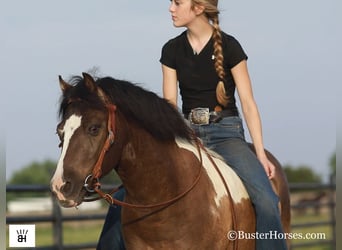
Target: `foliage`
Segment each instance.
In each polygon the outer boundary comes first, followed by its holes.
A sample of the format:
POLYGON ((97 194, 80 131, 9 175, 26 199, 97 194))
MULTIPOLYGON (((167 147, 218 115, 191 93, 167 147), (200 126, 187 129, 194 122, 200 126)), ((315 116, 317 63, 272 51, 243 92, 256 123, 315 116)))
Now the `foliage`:
POLYGON ((291 183, 320 183, 322 182, 321 178, 322 177, 317 174, 309 167, 304 165, 296 167, 293 167, 289 165, 285 165, 284 168, 285 173, 287 177, 288 182, 291 183))
MULTIPOLYGON (((8 184, 25 185, 30 185, 34 184, 39 185, 49 185, 51 178, 56 170, 57 162, 49 160, 46 160, 42 162, 34 162, 26 166, 22 169, 14 173, 8 184)), ((107 175, 101 182, 105 184, 116 184, 114 185, 120 184, 120 180, 118 176, 113 171, 107 175)))
POLYGON ((49 160, 45 160, 45 161, 38 163, 40 162, 34 162, 26 166, 22 169, 14 173, 8 184, 26 184, 24 185, 31 184, 44 185, 48 185, 53 174, 55 170, 57 163, 53 161, 49 160))
POLYGON ((330 174, 334 176, 336 176, 336 151, 331 157, 329 162, 330 170, 330 174))
POLYGON ((110 185, 120 185, 121 183, 120 177, 119 177, 115 171, 112 171, 109 173, 101 179, 101 183, 103 184, 110 185))
MULTIPOLYGON (((26 166, 22 169, 14 173, 13 175, 7 184, 14 185, 48 185, 56 167, 56 162, 50 160, 46 160, 42 162, 34 162, 26 166)), ((7 202, 16 198, 29 197, 38 197, 42 196, 42 193, 29 192, 19 193, 11 193, 6 193, 6 198, 7 202)))
MULTIPOLYGON (((42 162, 34 162, 26 166, 22 169, 14 173, 12 177, 7 184, 14 185, 49 185, 51 179, 55 171, 57 165, 57 161, 46 160, 42 162)), ((101 180, 101 184, 119 185, 121 182, 118 176, 113 171, 101 180)), ((11 193, 7 193, 6 198, 7 201, 13 200, 15 196, 15 198, 28 197, 38 197, 43 195, 40 193, 27 192, 18 194, 11 193)))

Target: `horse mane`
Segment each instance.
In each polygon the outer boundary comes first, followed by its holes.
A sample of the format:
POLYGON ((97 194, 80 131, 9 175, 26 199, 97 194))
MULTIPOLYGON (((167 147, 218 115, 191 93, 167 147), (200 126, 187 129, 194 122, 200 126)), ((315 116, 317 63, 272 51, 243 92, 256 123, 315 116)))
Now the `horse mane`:
MULTIPOLYGON (((143 128, 148 132, 156 139, 163 141, 173 140, 177 137, 185 139, 189 141, 193 140, 193 134, 191 129, 186 123, 181 114, 175 109, 173 105, 153 92, 147 90, 129 81, 115 79, 111 77, 104 77, 96 79, 95 83, 102 89, 109 98, 112 103, 116 105, 118 110, 123 114, 128 121, 134 123, 138 126, 143 128)), ((83 77, 75 76, 69 81, 74 87, 67 91, 62 98, 59 113, 62 117, 71 100, 80 100, 85 101, 96 107, 102 107, 104 105, 98 96, 88 90, 85 85, 83 77)))

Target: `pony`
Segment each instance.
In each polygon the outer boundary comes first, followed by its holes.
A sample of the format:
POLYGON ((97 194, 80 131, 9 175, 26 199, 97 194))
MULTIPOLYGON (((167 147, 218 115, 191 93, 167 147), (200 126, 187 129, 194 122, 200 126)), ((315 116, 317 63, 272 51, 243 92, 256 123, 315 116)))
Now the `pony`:
MULTIPOLYGON (((247 192, 238 176, 223 160, 220 156, 204 147, 192 131, 180 113, 167 101, 156 94, 130 82, 107 77, 95 79, 90 75, 84 72, 82 77, 74 77, 68 84, 59 75, 59 82, 62 94, 59 112, 61 120, 57 127, 57 133, 60 138, 61 155, 54 175, 51 180, 51 189, 62 207, 78 207, 92 192, 96 192, 110 203, 122 206, 121 220, 124 240, 127 249, 254 249, 255 241, 250 239, 236 239, 236 232, 255 233, 255 214, 247 192), (100 178, 110 173, 113 169, 117 172, 126 190, 125 200, 121 202, 101 190, 100 178)), ((290 205, 288 188, 286 178, 280 164, 274 156, 266 152, 277 168, 277 175, 271 182, 280 199, 279 205, 284 231, 290 232, 290 205)))

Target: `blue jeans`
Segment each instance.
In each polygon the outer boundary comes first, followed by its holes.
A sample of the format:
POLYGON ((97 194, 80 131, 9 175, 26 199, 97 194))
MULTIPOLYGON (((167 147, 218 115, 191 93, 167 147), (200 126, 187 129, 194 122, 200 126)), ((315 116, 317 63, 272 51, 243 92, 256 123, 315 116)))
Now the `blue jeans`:
MULTIPOLYGON (((249 195, 256 212, 256 231, 259 233, 268 233, 275 230, 278 233, 283 233, 278 206, 279 197, 274 192, 264 169, 254 153, 251 150, 245 140, 243 127, 241 118, 237 116, 223 118, 220 122, 202 126, 196 125, 191 125, 197 136, 202 139, 204 145, 222 156, 230 167, 236 172, 243 182, 249 195)), ((287 249, 286 240, 272 240, 268 239, 262 240, 260 239, 256 241, 256 250, 263 250, 276 249, 278 250, 287 249)))
MULTIPOLYGON (((263 167, 255 155, 250 149, 244 138, 244 132, 241 117, 227 117, 223 119, 218 123, 212 123, 208 125, 201 126, 197 125, 191 125, 197 136, 201 138, 205 146, 215 151, 223 157, 230 167, 232 167, 242 180, 248 192, 256 212, 256 231, 259 233, 268 233, 273 230, 279 233, 283 233, 278 206, 279 199, 273 191, 272 187, 263 167)), ((107 250, 112 249, 125 250, 121 232, 121 208, 117 206, 111 206, 108 212, 97 250, 107 250)), ((282 250, 287 248, 285 240, 263 240, 260 239, 256 241, 256 250, 282 250)), ((124 188, 114 195, 118 200, 123 200, 124 194, 124 188)))
MULTIPOLYGON (((124 242, 122 237, 121 222, 121 206, 111 205, 108 210, 108 212, 106 216, 105 221, 100 237, 96 250, 125 250, 124 242)), ((113 197, 123 202, 125 194, 125 189, 122 187, 115 193, 113 197)))

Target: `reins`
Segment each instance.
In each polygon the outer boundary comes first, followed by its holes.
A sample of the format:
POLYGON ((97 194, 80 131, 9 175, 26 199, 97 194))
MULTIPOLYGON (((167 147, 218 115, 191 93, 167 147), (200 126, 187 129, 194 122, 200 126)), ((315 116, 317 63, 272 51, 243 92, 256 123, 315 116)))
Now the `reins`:
MULTIPOLYGON (((228 186, 224 178, 222 173, 213 159, 207 150, 195 135, 193 135, 199 155, 200 161, 198 174, 192 184, 186 190, 175 197, 169 200, 162 202, 154 204, 147 205, 133 204, 121 201, 112 197, 113 194, 118 191, 120 187, 113 189, 110 193, 106 193, 101 190, 101 184, 99 179, 102 173, 102 166, 105 155, 114 141, 115 135, 115 116, 116 106, 112 104, 107 104, 108 114, 108 121, 107 126, 108 132, 108 136, 104 144, 98 159, 91 174, 87 176, 85 180, 84 187, 88 192, 95 192, 100 196, 96 198, 92 198, 84 199, 84 201, 92 201, 100 199, 106 200, 109 204, 113 205, 117 205, 129 208, 153 208, 170 205, 171 204, 182 198, 192 190, 196 185, 199 181, 202 172, 203 166, 203 159, 201 151, 202 149, 204 151, 212 164, 219 175, 224 185, 227 192, 230 203, 232 214, 232 227, 234 231, 237 225, 237 221, 235 211, 233 200, 228 186), (93 189, 90 188, 88 182, 92 177, 93 183, 93 189)), ((237 249, 237 242, 233 241, 234 249, 237 249)))
POLYGON ((94 190, 99 194, 99 196, 106 200, 109 204, 113 205, 117 205, 129 208, 154 208, 158 207, 167 206, 179 200, 187 194, 195 187, 199 180, 201 176, 202 169, 202 165, 200 165, 199 173, 198 174, 196 178, 192 184, 187 190, 173 198, 169 200, 162 202, 154 204, 146 205, 133 204, 121 201, 117 199, 113 198, 111 194, 102 192, 99 188, 94 190))
MULTIPOLYGON (((205 147, 200 142, 200 145, 203 151, 205 152, 209 159, 212 164, 219 175, 224 185, 227 192, 230 203, 230 207, 232 212, 232 230, 236 231, 237 225, 237 221, 233 199, 230 192, 227 182, 226 182, 222 173, 219 169, 217 165, 205 147)), ((233 243, 233 249, 237 249, 238 243, 238 241, 234 240, 233 243)))

